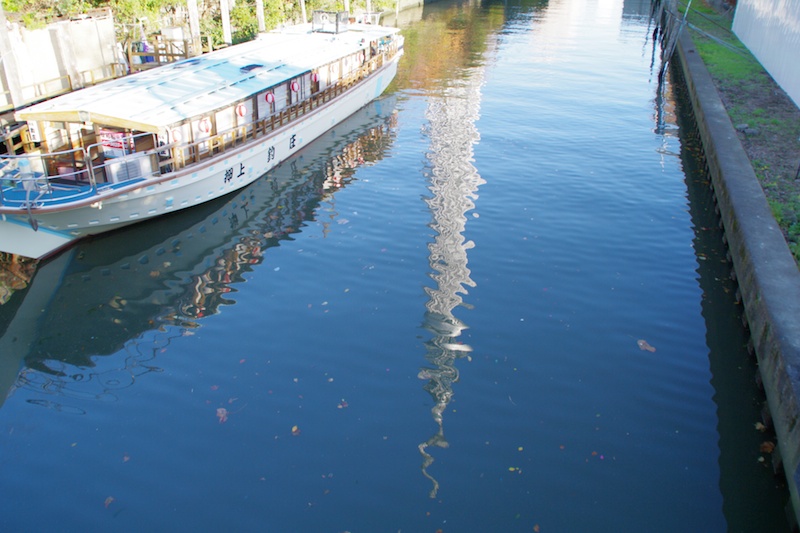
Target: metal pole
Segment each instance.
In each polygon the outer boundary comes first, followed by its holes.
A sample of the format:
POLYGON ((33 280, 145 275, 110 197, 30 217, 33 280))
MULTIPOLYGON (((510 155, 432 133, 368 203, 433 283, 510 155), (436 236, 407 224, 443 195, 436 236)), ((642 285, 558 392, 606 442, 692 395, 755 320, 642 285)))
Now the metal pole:
POLYGON ((232 44, 232 39, 230 19, 230 7, 229 0, 221 0, 220 2, 221 14, 223 30, 223 38, 224 42, 228 45, 232 44))
POLYGON ((263 0, 256 0, 256 12, 258 27, 258 33, 265 33, 266 31, 265 18, 265 14, 264 9, 263 0))
MULTIPOLYGON (((795 180, 796 180, 800 179, 800 164, 798 164, 798 169, 796 173, 795 180)), ((800 138, 798 138, 799 143, 800 142, 800 138)))

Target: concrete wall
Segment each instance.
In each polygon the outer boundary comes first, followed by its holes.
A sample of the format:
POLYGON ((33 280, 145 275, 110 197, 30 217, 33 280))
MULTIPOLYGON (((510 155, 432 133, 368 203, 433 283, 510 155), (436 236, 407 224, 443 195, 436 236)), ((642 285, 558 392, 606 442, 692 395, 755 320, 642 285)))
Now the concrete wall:
POLYGON ((695 49, 689 33, 683 31, 679 42, 678 53, 691 100, 734 268, 778 443, 776 459, 780 458, 786 477, 795 517, 800 522, 800 400, 800 271, 771 212, 760 184, 707 70, 695 49))
POLYGON ((4 35, 0 41, 3 56, 0 95, 0 111, 21 107, 29 103, 124 74, 124 69, 119 63, 113 19, 109 9, 97 16, 78 20, 53 23, 42 29, 29 30, 15 23, 7 24, 0 28, 4 35))
POLYGON ((733 31, 797 105, 800 106, 800 0, 738 0, 733 25, 733 31))

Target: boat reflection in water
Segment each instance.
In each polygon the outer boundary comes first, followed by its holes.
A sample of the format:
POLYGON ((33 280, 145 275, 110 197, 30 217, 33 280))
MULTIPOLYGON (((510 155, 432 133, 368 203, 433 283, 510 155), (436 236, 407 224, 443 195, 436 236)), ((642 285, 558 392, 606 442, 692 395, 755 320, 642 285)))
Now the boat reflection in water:
MULTIPOLYGON (((232 303, 224 296, 243 280, 243 275, 261 263, 267 250, 300 231, 305 221, 312 220, 320 203, 350 182, 358 166, 381 160, 394 136, 396 98, 389 96, 367 105, 282 165, 246 188, 221 199, 87 241, 41 265, 26 290, 16 294, 0 313, 0 405, 15 387, 33 388, 45 394, 101 398, 131 384, 143 374, 159 370, 153 361, 171 337, 190 334, 203 317, 217 313, 221 305, 232 303), (124 349, 128 355, 110 369, 99 373, 96 356, 113 354, 124 349), (158 340, 145 348, 129 341, 156 329, 158 340)), ((55 400, 29 400, 50 407, 62 408, 55 400)), ((10 276, 21 267, 12 263, 10 276)))

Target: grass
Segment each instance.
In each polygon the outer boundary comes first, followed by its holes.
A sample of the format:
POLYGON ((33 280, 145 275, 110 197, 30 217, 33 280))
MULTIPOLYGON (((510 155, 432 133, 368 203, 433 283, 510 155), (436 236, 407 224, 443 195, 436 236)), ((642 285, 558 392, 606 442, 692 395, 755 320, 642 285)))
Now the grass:
MULTIPOLYGON (((703 59, 712 76, 736 82, 744 82, 764 75, 763 67, 740 41, 731 30, 732 18, 730 14, 720 14, 706 4, 704 0, 695 0, 686 19, 688 23, 698 31, 693 34, 695 45, 703 59)), ((681 11, 685 11, 686 5, 682 4, 681 11)))
MULTIPOLYGON (((798 163, 792 159, 797 153, 796 142, 800 136, 800 122, 793 115, 780 113, 763 107, 759 100, 767 92, 773 90, 774 82, 758 61, 731 31, 733 12, 719 13, 704 0, 693 0, 686 18, 695 46, 724 98, 729 116, 734 125, 744 124, 761 131, 760 144, 757 148, 757 156, 750 155, 753 169, 763 188, 774 216, 782 230, 795 260, 800 264, 800 186, 794 179, 798 163), (780 141, 781 147, 769 145, 780 141)), ((686 11, 687 3, 678 6, 682 14, 686 11)), ((755 145, 759 140, 750 140, 750 145, 755 145)))

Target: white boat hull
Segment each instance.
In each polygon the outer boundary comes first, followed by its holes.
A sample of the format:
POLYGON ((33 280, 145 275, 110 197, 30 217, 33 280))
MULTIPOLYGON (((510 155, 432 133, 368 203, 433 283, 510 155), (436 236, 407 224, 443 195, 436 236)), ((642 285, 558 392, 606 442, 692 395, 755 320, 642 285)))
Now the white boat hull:
POLYGON ((0 221, 0 235, 2 239, 2 251, 34 258, 39 258, 51 255, 79 239, 113 230, 141 221, 200 204, 243 188, 274 168, 308 144, 382 94, 396 74, 399 55, 343 94, 279 129, 205 161, 155 179, 138 183, 121 194, 117 192, 97 195, 80 207, 49 212, 33 209, 29 214, 3 215, 0 221))

